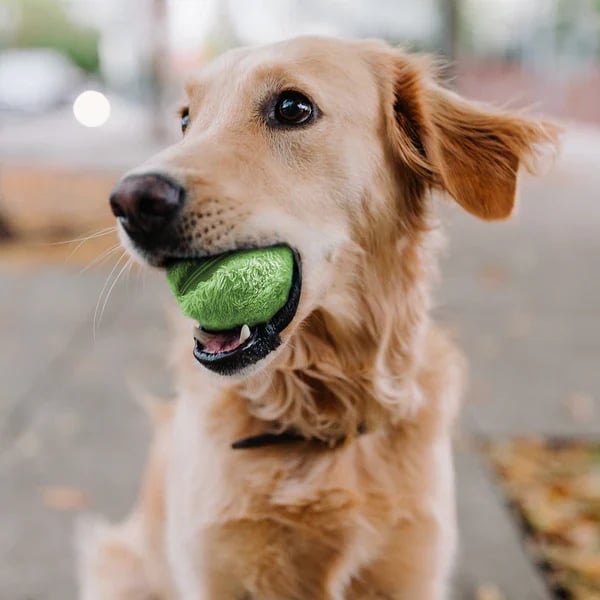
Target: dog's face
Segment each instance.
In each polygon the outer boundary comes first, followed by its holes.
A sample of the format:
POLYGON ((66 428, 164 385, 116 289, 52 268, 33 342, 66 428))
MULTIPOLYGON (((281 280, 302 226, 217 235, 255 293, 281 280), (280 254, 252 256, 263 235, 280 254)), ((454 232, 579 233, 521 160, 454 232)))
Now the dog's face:
POLYGON ((195 354, 199 361, 217 372, 232 374, 257 363, 292 335, 298 325, 324 301, 340 276, 340 258, 348 244, 368 245, 379 237, 391 240, 407 233, 408 224, 421 217, 425 189, 436 186, 446 189, 468 210, 484 218, 506 217, 513 207, 516 170, 521 157, 541 135, 540 127, 520 119, 481 112, 437 87, 418 63, 380 43, 343 41, 320 38, 300 38, 266 47, 230 51, 191 79, 186 87, 188 98, 181 112, 182 140, 127 175, 118 185, 110 199, 126 246, 146 263, 160 268, 182 258, 201 258, 241 249, 285 244, 296 254, 295 281, 288 302, 272 323, 257 326, 250 337, 231 349, 231 338, 240 332, 212 332, 217 350, 220 340, 227 351, 207 353, 198 339, 195 354))

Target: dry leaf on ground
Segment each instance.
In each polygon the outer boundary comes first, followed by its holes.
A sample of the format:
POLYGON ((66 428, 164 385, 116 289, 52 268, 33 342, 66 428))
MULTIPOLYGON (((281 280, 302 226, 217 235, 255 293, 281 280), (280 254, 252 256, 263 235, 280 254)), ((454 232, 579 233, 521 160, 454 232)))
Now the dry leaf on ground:
POLYGON ((498 587, 492 584, 486 583, 478 587, 475 597, 475 600, 505 600, 505 598, 498 588, 498 587))
POLYGON ((73 511, 85 509, 89 506, 89 499, 87 493, 83 490, 79 488, 66 486, 50 486, 42 488, 42 504, 47 508, 59 511, 73 511))
POLYGON ((537 438, 525 438, 492 444, 490 455, 510 499, 521 515, 530 543, 526 545, 532 549, 539 564, 544 567, 551 585, 559 596, 571 600, 600 600, 600 445, 574 441, 550 441, 537 438))

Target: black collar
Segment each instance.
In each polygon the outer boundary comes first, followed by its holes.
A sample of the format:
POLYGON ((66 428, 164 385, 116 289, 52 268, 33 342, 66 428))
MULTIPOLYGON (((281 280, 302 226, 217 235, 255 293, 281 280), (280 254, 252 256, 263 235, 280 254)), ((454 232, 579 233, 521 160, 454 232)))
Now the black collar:
MULTIPOLYGON (((290 429, 279 433, 264 433, 239 439, 235 441, 231 444, 231 448, 235 450, 252 449, 270 446, 303 442, 308 442, 330 448, 335 448, 341 446, 350 438, 355 436, 344 436, 339 438, 328 440, 322 440, 318 438, 308 438, 290 429)), ((361 435, 366 433, 366 427, 362 424, 357 427, 356 436, 361 435)))

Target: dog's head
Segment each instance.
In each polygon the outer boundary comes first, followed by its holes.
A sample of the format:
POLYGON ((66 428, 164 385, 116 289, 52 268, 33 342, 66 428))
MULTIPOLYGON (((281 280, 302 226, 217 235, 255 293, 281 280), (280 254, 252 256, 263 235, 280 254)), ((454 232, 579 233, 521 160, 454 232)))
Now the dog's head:
POLYGON ((483 219, 501 219, 509 216, 514 207, 517 170, 522 160, 532 154, 537 144, 552 141, 553 130, 519 116, 491 112, 466 101, 436 84, 425 62, 375 41, 345 41, 321 38, 300 38, 269 46, 229 51, 191 79, 187 86, 187 101, 181 112, 182 140, 123 178, 110 199, 127 248, 148 264, 161 268, 178 259, 207 257, 240 249, 284 244, 295 250, 297 278, 283 316, 277 322, 256 327, 249 339, 215 358, 196 347, 196 357, 216 371, 234 373, 255 364, 289 338, 308 315, 331 300, 332 290, 339 290, 339 277, 351 277, 343 256, 350 245, 366 253, 391 251, 400 239, 425 226, 426 192, 435 188, 448 192, 463 208, 483 219))

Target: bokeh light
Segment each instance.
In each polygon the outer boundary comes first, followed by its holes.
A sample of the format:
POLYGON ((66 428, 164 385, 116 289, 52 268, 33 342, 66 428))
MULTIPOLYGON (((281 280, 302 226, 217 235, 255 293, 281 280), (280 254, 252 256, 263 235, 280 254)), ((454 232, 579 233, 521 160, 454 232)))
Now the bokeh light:
POLYGON ((87 127, 99 127, 106 123, 110 116, 111 107, 108 98, 100 92, 92 90, 87 90, 79 95, 73 103, 73 112, 76 119, 79 123, 87 127))

